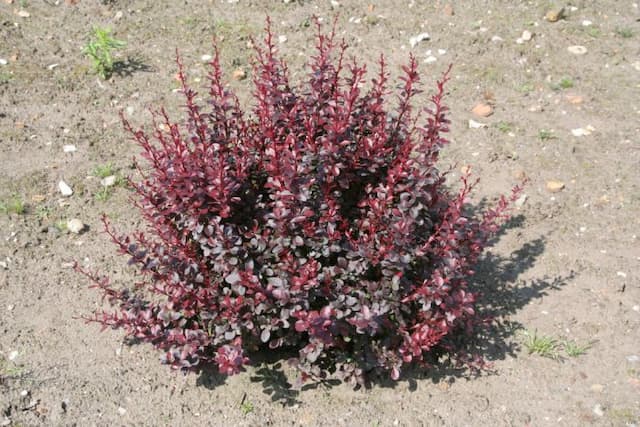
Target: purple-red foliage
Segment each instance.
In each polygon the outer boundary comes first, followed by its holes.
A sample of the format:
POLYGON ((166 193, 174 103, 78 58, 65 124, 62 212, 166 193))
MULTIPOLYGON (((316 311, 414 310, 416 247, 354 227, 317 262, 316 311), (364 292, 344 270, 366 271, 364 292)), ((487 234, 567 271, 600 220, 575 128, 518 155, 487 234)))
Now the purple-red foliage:
POLYGON ((299 355, 295 362, 306 378, 332 374, 360 382, 367 372, 383 370, 397 380, 404 365, 425 362, 425 356, 435 349, 455 351, 447 342, 454 334, 469 333, 478 319, 475 308, 476 295, 467 289, 467 281, 482 250, 506 216, 508 200, 503 196, 495 208, 470 218, 464 204, 475 182, 463 175, 460 190, 452 193, 444 187, 445 174, 436 169, 439 152, 448 141, 443 136, 449 129, 442 100, 448 71, 438 83, 429 108, 418 110, 411 107, 420 82, 415 57, 403 69, 402 85, 391 102, 386 64, 381 56, 377 73, 364 91, 366 67, 345 60, 345 45, 318 30, 316 55, 312 57, 307 83, 295 87, 290 81, 285 64, 277 55, 268 25, 264 46, 257 48, 253 76, 255 86, 253 115, 244 114, 235 95, 223 85, 218 51, 210 64, 208 104, 197 103, 197 94, 187 85, 181 61, 177 62, 186 102, 187 123, 173 123, 163 109, 154 113, 153 134, 134 129, 125 119, 125 126, 142 148, 146 166, 139 168, 145 178, 134 185, 148 231, 119 236, 105 217, 106 232, 141 273, 143 280, 130 288, 119 289, 97 274, 85 272, 117 309, 98 312, 88 319, 108 327, 123 328, 129 335, 161 349, 163 362, 185 370, 206 362, 214 362, 223 374, 235 374, 248 362, 251 352, 263 348, 297 348, 299 355))

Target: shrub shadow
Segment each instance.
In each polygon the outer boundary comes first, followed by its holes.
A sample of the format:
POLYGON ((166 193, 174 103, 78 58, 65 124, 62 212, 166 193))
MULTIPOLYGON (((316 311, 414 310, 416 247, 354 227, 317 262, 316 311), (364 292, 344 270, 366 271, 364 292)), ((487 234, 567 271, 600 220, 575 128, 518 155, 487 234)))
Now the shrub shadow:
POLYGON ((142 59, 137 57, 127 57, 127 60, 117 61, 113 63, 113 74, 114 74, 120 77, 128 77, 132 76, 135 72, 151 72, 152 68, 148 65, 144 63, 142 59))

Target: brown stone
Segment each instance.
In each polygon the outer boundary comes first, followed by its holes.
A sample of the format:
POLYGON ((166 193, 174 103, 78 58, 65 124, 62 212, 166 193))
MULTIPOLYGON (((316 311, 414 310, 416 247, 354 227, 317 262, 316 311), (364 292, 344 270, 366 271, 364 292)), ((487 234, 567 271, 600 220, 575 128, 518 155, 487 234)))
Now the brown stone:
POLYGON ((486 117, 490 116, 493 112, 493 110, 491 106, 487 104, 483 103, 479 103, 471 110, 474 115, 481 117, 486 117))

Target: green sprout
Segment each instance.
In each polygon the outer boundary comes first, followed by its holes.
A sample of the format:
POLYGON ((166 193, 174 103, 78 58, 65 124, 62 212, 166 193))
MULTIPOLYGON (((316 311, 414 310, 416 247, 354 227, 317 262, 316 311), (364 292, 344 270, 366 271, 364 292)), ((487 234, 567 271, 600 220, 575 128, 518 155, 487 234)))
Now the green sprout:
POLYGON ((107 163, 102 165, 100 165, 96 166, 93 171, 92 174, 97 177, 102 179, 107 177, 110 176, 115 175, 116 171, 114 165, 110 162, 107 163))
POLYGON ((625 28, 620 28, 616 29, 616 34, 621 37, 624 38, 632 38, 634 34, 633 35, 633 31, 629 28, 625 28))
POLYGON ((524 333, 526 338, 524 345, 530 354, 537 354, 543 357, 551 358, 555 360, 560 358, 558 351, 558 342, 554 338, 546 336, 539 336, 535 330, 533 334, 527 331, 524 333))
POLYGON ((112 50, 122 48, 126 46, 126 42, 112 38, 110 28, 93 27, 91 39, 84 48, 83 51, 92 61, 94 70, 105 80, 111 76, 114 68, 114 64, 112 54, 112 50))
POLYGON ((4 213, 9 214, 14 213, 20 215, 26 213, 26 205, 22 198, 14 194, 9 200, 5 201, 4 200, 0 201, 0 213, 4 213))
POLYGON ((241 402, 240 409, 243 414, 243 415, 247 415, 252 412, 254 411, 254 406, 250 401, 246 401, 242 403, 241 402))
POLYGON ((563 346, 565 351, 569 357, 577 357, 586 354, 588 350, 592 347, 593 343, 594 342, 590 342, 585 344, 579 344, 575 341, 563 340, 563 346))
POLYGON ((497 128, 500 132, 507 133, 512 131, 512 124, 508 122, 503 121, 499 121, 496 126, 497 128))
POLYGON ((547 141, 552 139, 556 137, 553 135, 553 131, 544 129, 543 129, 538 132, 538 138, 542 141, 547 141))

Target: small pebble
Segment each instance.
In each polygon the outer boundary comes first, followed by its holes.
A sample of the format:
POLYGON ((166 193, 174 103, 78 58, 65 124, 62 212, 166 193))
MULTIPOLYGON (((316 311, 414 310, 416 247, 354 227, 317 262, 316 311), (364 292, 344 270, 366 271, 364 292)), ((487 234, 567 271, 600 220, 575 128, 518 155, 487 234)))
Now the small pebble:
POLYGON ((471 111, 473 114, 479 117, 486 117, 490 116, 493 112, 493 110, 491 106, 487 104, 483 103, 479 103, 475 105, 471 111))
POLYGON ((77 149, 75 145, 64 145, 63 148, 63 152, 67 153, 71 153, 77 151, 77 149))
POLYGON ((589 125, 585 128, 580 128, 572 129, 571 131, 572 135, 577 137, 586 136, 590 135, 595 129, 593 126, 589 125))
POLYGON ((615 274, 617 274, 617 276, 624 278, 628 277, 627 276, 626 273, 622 272, 623 271, 619 271, 615 274))
POLYGON ((4 58, 0 58, 0 65, 7 65, 8 61, 5 59, 4 58))
POLYGON ((559 20, 564 18, 564 14, 565 10, 564 8, 559 8, 561 9, 556 9, 548 11, 545 16, 545 19, 549 22, 556 22, 559 20))
POLYGON ((491 41, 494 42, 500 42, 505 41, 500 36, 494 35, 493 37, 492 35, 491 41))
POLYGON ((593 24, 592 21, 588 20, 583 20, 582 22, 582 26, 583 26, 587 27, 592 25, 593 24))
POLYGON ((62 180, 58 182, 58 186, 59 190, 63 196, 67 197, 72 195, 73 191, 69 185, 62 180))
POLYGON ((431 55, 426 58, 425 59, 423 62, 428 64, 433 63, 437 61, 437 58, 435 56, 431 55))
POLYGON ((246 73, 243 68, 237 68, 237 69, 233 71, 232 75, 233 79, 238 80, 244 80, 246 77, 246 73))
POLYGON ((425 40, 429 40, 430 39, 430 35, 429 34, 425 32, 417 35, 410 38, 409 42, 412 48, 416 46, 419 43, 425 40))
POLYGON ((126 414, 127 410, 125 408, 121 407, 119 407, 118 410, 118 414, 122 416, 126 414))
POLYGON ((525 204, 528 197, 526 194, 522 194, 514 203, 516 207, 521 207, 525 204))
POLYGON ((115 175, 111 175, 104 178, 100 180, 101 185, 105 187, 109 187, 115 185, 117 178, 115 175))
POLYGON ((115 15, 114 16, 114 20, 116 20, 116 21, 122 18, 123 16, 123 12, 121 11, 117 11, 115 15))
POLYGON ((573 45, 575 46, 569 46, 567 49, 569 53, 576 55, 583 55, 587 53, 587 48, 583 46, 577 45, 573 45))
POLYGON ((205 54, 201 56, 201 60, 204 62, 208 62, 212 60, 213 56, 209 54, 205 54))
POLYGON ((278 38, 279 43, 283 43, 287 42, 288 39, 286 35, 280 35, 278 38))
POLYGON ((569 103, 576 105, 583 103, 584 99, 582 96, 578 95, 567 95, 566 98, 569 103))
POLYGON ((639 361, 640 361, 640 356, 636 355, 631 355, 626 357, 627 361, 631 363, 635 363, 639 361))
POLYGON ((438 49, 438 54, 442 56, 443 55, 445 55, 447 51, 445 50, 447 49, 438 49))
POLYGON ((19 352, 14 350, 9 353, 8 358, 9 361, 14 361, 18 356, 19 352))
POLYGON ((26 18, 30 17, 30 13, 24 10, 19 10, 17 14, 19 17, 26 18))
POLYGON ((594 406, 593 413, 596 415, 600 417, 601 417, 604 415, 604 411, 599 403, 594 406))
POLYGON ((69 219, 67 222, 67 229, 71 232, 75 234, 79 234, 84 230, 85 226, 85 224, 80 220, 76 218, 72 218, 74 219, 69 219))
POLYGON ((468 124, 469 128, 472 129, 476 129, 483 128, 487 127, 487 124, 477 122, 471 119, 469 119, 468 124))
POLYGON ((551 192, 552 193, 556 193, 561 191, 565 188, 565 184, 561 181, 553 180, 549 180, 551 181, 547 181, 546 186, 547 191, 551 192))
POLYGON ((590 388, 592 391, 600 393, 601 392, 603 392, 604 388, 605 387, 601 384, 593 384, 590 388))
POLYGON ((632 308, 633 311, 640 312, 640 305, 634 305, 632 308))
POLYGON ((529 41, 532 39, 533 35, 531 31, 525 30, 524 30, 521 37, 523 41, 529 41))

